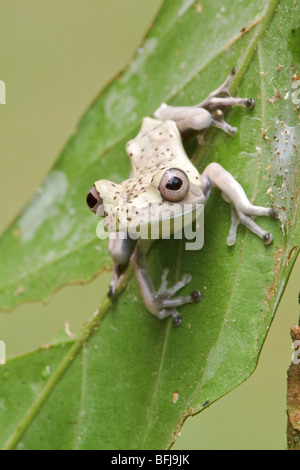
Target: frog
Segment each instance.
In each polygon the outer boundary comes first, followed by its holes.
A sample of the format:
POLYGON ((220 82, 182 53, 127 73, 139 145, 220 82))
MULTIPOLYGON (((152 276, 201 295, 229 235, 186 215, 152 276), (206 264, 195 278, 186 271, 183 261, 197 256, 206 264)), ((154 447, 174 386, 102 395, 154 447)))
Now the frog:
POLYGON ((92 212, 103 217, 103 227, 110 235, 109 250, 114 262, 113 276, 110 285, 108 296, 114 299, 129 264, 133 267, 140 293, 147 310, 161 320, 172 317, 174 326, 182 325, 182 317, 178 311, 179 306, 200 301, 202 297, 200 290, 194 290, 188 295, 174 295, 191 282, 191 276, 186 274, 172 286, 167 286, 168 267, 163 271, 160 286, 156 291, 147 268, 147 254, 156 237, 136 235, 136 229, 147 228, 166 220, 171 222, 177 217, 184 216, 186 207, 193 211, 197 206, 207 204, 212 187, 217 187, 221 192, 224 199, 231 206, 231 224, 226 241, 228 246, 233 246, 236 242, 238 224, 243 225, 261 239, 265 245, 269 245, 274 237, 258 225, 253 219, 258 216, 266 216, 276 219, 278 215, 274 208, 252 205, 240 183, 222 166, 216 162, 209 163, 201 174, 187 155, 183 146, 183 140, 195 134, 200 141, 207 128, 216 127, 232 137, 236 134, 237 128, 233 127, 224 120, 224 113, 230 107, 241 106, 251 110, 254 106, 254 99, 235 97, 231 96, 229 88, 232 79, 236 72, 234 67, 221 86, 211 92, 201 103, 190 106, 173 106, 163 103, 154 112, 152 117, 144 117, 139 133, 126 144, 126 151, 130 159, 132 170, 128 179, 118 184, 104 179, 97 180, 89 191, 87 197, 87 205, 92 212))

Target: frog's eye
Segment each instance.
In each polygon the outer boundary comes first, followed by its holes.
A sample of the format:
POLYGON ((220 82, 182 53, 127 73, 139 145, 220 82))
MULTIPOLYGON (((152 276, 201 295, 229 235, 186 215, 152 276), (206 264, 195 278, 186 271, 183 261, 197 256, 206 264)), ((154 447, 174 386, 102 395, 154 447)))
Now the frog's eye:
POLYGON ((95 214, 104 216, 101 212, 103 201, 99 195, 97 190, 95 186, 93 186, 88 193, 86 199, 88 207, 95 213, 95 214))
POLYGON ((189 188, 189 181, 187 175, 181 170, 174 168, 165 171, 160 181, 159 190, 163 198, 169 201, 174 202, 178 202, 184 199, 185 195, 186 195, 189 188))

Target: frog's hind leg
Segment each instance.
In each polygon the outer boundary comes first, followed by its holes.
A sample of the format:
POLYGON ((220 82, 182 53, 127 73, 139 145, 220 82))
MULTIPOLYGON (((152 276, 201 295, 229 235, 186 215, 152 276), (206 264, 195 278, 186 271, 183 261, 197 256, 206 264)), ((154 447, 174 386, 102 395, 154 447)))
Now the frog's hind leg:
POLYGON ((259 225, 255 223, 252 217, 259 216, 269 216, 273 218, 279 217, 273 207, 270 208, 252 205, 248 199, 243 189, 233 176, 229 173, 220 165, 216 163, 210 163, 205 169, 202 175, 203 184, 208 187, 215 186, 221 190, 224 199, 231 204, 231 225, 228 237, 227 238, 227 244, 230 246, 235 244, 236 240, 236 234, 239 223, 245 226, 261 238, 266 245, 270 244, 273 238, 272 234, 262 229, 259 225))
POLYGON ((158 291, 155 290, 147 269, 145 253, 138 243, 131 259, 131 263, 135 271, 136 277, 143 300, 145 305, 149 311, 160 319, 164 319, 171 316, 173 319, 174 326, 180 326, 182 319, 176 308, 178 306, 199 301, 202 296, 198 290, 193 291, 190 295, 186 296, 173 297, 173 295, 189 283, 192 276, 186 275, 178 282, 170 288, 167 287, 167 281, 168 269, 163 272, 161 285, 158 291))
POLYGON ((254 106, 254 100, 246 98, 232 97, 229 90, 230 83, 232 79, 236 72, 236 68, 234 68, 231 73, 226 79, 224 83, 218 88, 209 94, 207 98, 196 106, 211 113, 212 117, 212 126, 219 128, 231 136, 235 135, 237 131, 237 128, 230 126, 224 119, 224 113, 227 108, 233 106, 243 106, 251 110, 254 106))
POLYGON ((229 89, 230 83, 232 79, 236 72, 236 68, 233 68, 230 75, 229 74, 224 83, 218 88, 209 94, 206 99, 197 105, 197 107, 206 109, 207 111, 212 112, 218 110, 224 110, 229 107, 234 106, 243 106, 251 110, 254 106, 254 100, 246 98, 236 98, 231 96, 229 89))
POLYGON ((189 136, 191 132, 200 133, 211 126, 219 128, 231 136, 236 135, 237 129, 224 121, 223 115, 225 110, 231 106, 243 106, 249 109, 254 108, 254 100, 246 98, 236 98, 231 96, 229 89, 230 82, 235 73, 235 68, 226 79, 224 83, 218 88, 209 94, 205 100, 198 104, 193 106, 171 106, 164 103, 154 112, 154 118, 162 120, 173 120, 176 124, 183 137, 189 136))

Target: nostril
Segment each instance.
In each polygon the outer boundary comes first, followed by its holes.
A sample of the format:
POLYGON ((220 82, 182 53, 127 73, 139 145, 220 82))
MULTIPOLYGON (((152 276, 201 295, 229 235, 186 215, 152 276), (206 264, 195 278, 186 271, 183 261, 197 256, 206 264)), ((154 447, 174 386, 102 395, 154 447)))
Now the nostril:
POLYGON ((103 204, 103 202, 98 193, 94 185, 89 192, 86 199, 87 204, 90 209, 95 213, 96 213, 98 207, 103 204))

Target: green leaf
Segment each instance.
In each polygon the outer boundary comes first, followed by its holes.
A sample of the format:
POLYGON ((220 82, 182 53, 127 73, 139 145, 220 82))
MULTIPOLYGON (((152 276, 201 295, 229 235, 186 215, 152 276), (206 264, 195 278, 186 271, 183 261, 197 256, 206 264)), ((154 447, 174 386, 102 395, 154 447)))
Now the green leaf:
MULTIPOLYGON (((266 247, 251 233, 240 227, 236 246, 229 248, 225 243, 230 223, 230 210, 217 191, 213 192, 205 210, 205 244, 200 252, 185 251, 183 240, 157 241, 149 255, 149 270, 157 285, 164 267, 170 267, 170 284, 187 272, 193 275, 190 289, 200 288, 204 298, 199 304, 182 306, 183 325, 175 330, 170 320, 161 322, 146 312, 130 270, 124 280, 124 290, 113 305, 107 300, 98 313, 85 327, 75 343, 55 346, 12 361, 0 373, 2 395, 0 408, 1 444, 7 448, 159 449, 170 447, 186 417, 199 412, 245 380, 254 369, 262 346, 298 251, 299 225, 297 218, 299 177, 297 145, 299 141, 298 112, 293 85, 299 62, 297 7, 292 0, 258 2, 232 1, 225 9, 222 1, 202 2, 168 0, 164 4, 153 29, 146 39, 143 50, 124 74, 104 91, 79 124, 78 131, 69 143, 38 194, 1 240, 1 307, 11 309, 18 301, 44 298, 65 283, 89 279, 110 263, 106 243, 95 238, 95 219, 86 211, 84 197, 92 182, 100 177, 118 181, 129 174, 129 163, 124 151, 124 144, 137 133, 142 116, 149 115, 163 101, 186 105, 201 101, 210 91, 218 86, 236 63, 240 67, 232 87, 236 95, 254 97, 256 102, 255 110, 232 109, 225 118, 240 130, 234 140, 217 131, 207 133, 205 146, 197 151, 196 162, 201 171, 210 161, 218 161, 236 177, 257 205, 274 205, 280 212, 280 221, 261 220, 261 224, 274 235, 273 245, 266 247)), ((196 150, 192 141, 188 151, 196 150)))

